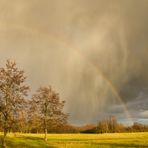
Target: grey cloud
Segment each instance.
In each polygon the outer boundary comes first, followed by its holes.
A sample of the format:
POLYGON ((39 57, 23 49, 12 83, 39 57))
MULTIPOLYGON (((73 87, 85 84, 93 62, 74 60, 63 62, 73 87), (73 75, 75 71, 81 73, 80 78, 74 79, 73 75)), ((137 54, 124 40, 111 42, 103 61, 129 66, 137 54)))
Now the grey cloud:
POLYGON ((139 104, 139 114, 141 109, 146 110, 147 106, 147 97, 148 81, 148 71, 147 67, 148 61, 148 44, 147 40, 148 36, 148 0, 110 0, 95 0, 91 1, 87 0, 66 0, 62 1, 58 0, 44 0, 40 1, 32 0, 15 0, 11 2, 7 0, 0 0, 0 54, 2 65, 7 58, 16 60, 19 66, 25 70, 28 77, 28 82, 32 86, 33 93, 38 86, 50 84, 60 93, 62 98, 67 101, 65 110, 70 113, 70 121, 73 123, 96 122, 100 118, 113 114, 117 115, 120 118, 126 118, 125 114, 119 100, 113 90, 119 93, 123 102, 128 105, 132 114, 137 117, 142 118, 136 114, 136 108, 139 104), (145 94, 139 99, 137 99, 142 91, 145 94))
POLYGON ((146 110, 140 113, 141 117, 146 118, 148 118, 148 110, 146 110))

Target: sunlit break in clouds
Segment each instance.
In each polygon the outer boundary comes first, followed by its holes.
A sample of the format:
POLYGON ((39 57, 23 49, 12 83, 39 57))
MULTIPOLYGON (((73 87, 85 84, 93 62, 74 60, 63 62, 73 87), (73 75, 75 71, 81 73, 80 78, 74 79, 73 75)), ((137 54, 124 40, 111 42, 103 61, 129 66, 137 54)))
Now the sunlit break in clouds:
POLYGON ((95 123, 104 118, 111 116, 116 116, 119 121, 129 124, 136 121, 143 123, 148 123, 148 39, 148 0, 100 0, 66 0, 62 1, 58 0, 44 0, 40 1, 30 0, 15 0, 11 1, 5 0, 0 0, 0 66, 4 65, 6 59, 15 60, 19 67, 25 71, 28 83, 31 87, 33 93, 39 86, 46 85, 51 85, 60 95, 62 99, 66 100, 65 111, 69 113, 69 122, 73 124, 95 123))

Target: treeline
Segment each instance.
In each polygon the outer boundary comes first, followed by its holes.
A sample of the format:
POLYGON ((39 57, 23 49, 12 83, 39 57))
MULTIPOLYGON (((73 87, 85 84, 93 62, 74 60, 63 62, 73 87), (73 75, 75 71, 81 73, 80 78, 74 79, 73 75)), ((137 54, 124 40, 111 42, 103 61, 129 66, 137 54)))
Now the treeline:
MULTIPOLYGON (((66 122, 61 123, 58 121, 52 122, 48 122, 47 127, 47 132, 50 133, 120 133, 139 132, 148 132, 148 125, 143 124, 136 122, 132 123, 134 124, 129 126, 121 123, 118 123, 115 117, 108 117, 110 118, 99 121, 97 125, 93 124, 89 124, 81 126, 77 126, 69 124, 66 122)), ((44 129, 43 122, 35 116, 30 120, 26 121, 27 118, 22 116, 22 118, 11 128, 10 128, 9 132, 13 132, 13 133, 17 132, 26 133, 44 133, 44 129)), ((1 125, 0 126, 0 131, 3 131, 3 129, 1 125)))
POLYGON ((115 117, 109 117, 109 118, 99 121, 97 125, 96 126, 94 125, 84 126, 80 128, 84 130, 80 130, 79 132, 84 133, 116 133, 131 132, 148 132, 148 125, 146 125, 136 122, 132 123, 134 124, 130 126, 119 123, 118 122, 115 117))

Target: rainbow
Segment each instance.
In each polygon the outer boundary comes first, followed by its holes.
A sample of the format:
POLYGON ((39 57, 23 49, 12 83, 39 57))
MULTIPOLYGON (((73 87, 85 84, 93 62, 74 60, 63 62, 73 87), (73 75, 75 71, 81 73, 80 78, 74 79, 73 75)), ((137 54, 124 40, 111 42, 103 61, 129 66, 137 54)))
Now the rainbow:
POLYGON ((127 106, 124 101, 124 100, 120 95, 117 90, 114 86, 113 84, 107 77, 100 68, 89 60, 84 57, 80 50, 73 48, 65 41, 63 39, 59 39, 59 37, 55 35, 56 36, 52 36, 50 35, 46 32, 40 29, 41 30, 37 30, 33 28, 31 28, 27 26, 16 24, 8 23, 4 23, 0 22, 0 30, 2 30, 6 31, 11 29, 14 30, 18 30, 22 32, 29 33, 33 35, 35 35, 43 38, 47 40, 48 39, 49 41, 49 39, 59 43, 65 47, 72 50, 72 51, 76 52, 79 56, 84 59, 86 63, 96 71, 98 75, 102 77, 107 86, 108 86, 115 97, 120 104, 121 104, 125 114, 127 118, 130 123, 133 123, 131 114, 130 113, 127 106))

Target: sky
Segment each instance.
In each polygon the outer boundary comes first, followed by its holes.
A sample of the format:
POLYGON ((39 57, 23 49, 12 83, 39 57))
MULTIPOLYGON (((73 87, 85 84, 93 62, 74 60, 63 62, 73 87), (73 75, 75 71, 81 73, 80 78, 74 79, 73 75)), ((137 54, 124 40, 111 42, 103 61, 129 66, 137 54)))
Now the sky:
POLYGON ((15 0, 11 1, 5 0, 0 0, 0 66, 4 66, 6 59, 14 60, 20 68, 24 70, 27 77, 27 83, 31 88, 31 95, 35 92, 38 87, 43 86, 51 85, 55 91, 59 93, 62 100, 66 101, 64 111, 70 114, 68 122, 79 125, 89 123, 96 123, 100 120, 112 116, 116 116, 119 121, 125 123, 137 122, 148 123, 148 39, 148 1, 146 0, 85 0, 44 0, 40 1, 32 0, 15 0))

